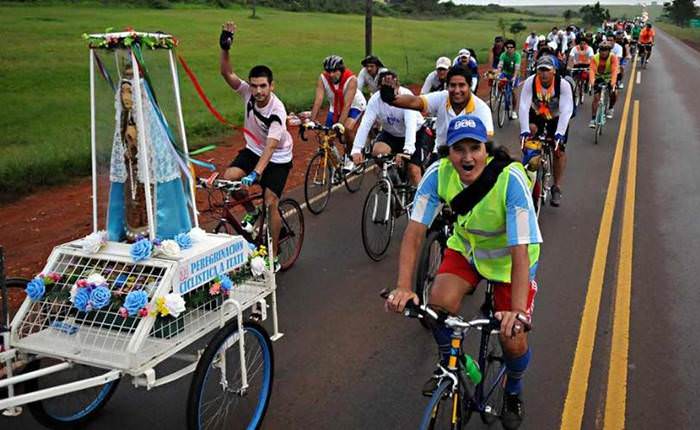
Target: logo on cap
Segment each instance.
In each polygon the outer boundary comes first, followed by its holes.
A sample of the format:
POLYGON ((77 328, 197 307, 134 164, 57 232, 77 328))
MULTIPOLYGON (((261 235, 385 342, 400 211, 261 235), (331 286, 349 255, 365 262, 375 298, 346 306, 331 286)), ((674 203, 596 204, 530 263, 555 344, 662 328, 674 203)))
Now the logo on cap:
POLYGON ((472 128, 476 128, 476 122, 472 119, 466 119, 458 121, 454 124, 454 125, 453 129, 456 130, 465 127, 472 128))

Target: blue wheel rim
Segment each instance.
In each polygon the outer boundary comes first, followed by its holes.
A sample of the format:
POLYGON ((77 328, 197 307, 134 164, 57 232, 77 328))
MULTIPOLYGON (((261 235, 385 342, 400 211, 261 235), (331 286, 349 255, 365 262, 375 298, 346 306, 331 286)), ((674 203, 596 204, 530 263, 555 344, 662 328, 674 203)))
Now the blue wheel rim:
POLYGON ((94 400, 82 410, 72 415, 68 416, 57 416, 48 412, 46 413, 57 421, 66 422, 71 422, 76 421, 83 418, 95 410, 102 402, 110 391, 111 388, 115 381, 110 381, 104 385, 94 400))

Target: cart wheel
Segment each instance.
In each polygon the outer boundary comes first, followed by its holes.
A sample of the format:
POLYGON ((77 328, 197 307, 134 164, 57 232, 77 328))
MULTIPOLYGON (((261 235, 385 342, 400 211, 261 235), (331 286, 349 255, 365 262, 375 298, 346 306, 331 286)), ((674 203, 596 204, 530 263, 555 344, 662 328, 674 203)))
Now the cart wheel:
POLYGON ((207 346, 196 368, 190 388, 187 403, 187 419, 188 429, 193 430, 228 428, 238 428, 255 429, 260 428, 268 406, 272 387, 274 369, 272 345, 268 334, 264 328, 255 323, 247 322, 243 324, 245 359, 248 387, 242 390, 242 381, 239 345, 239 333, 237 321, 233 320, 217 332, 207 346))
MULTIPOLYGON (((116 379, 105 384, 35 402, 28 405, 31 414, 40 424, 53 429, 75 429, 78 425, 94 418, 110 399, 119 384, 120 379, 116 379)), ((75 364, 71 368, 45 376, 28 380, 25 384, 25 392, 32 392, 97 376, 104 373, 104 369, 75 364)), ((30 362, 25 368, 24 373, 29 372, 60 363, 60 359, 42 358, 30 362)))

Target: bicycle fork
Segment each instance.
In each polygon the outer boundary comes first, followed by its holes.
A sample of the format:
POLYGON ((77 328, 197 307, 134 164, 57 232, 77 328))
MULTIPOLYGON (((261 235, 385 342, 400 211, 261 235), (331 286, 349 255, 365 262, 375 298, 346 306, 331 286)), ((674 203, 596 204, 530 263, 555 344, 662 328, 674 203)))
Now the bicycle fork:
POLYGON ((385 183, 387 187, 387 191, 386 196, 387 196, 386 203, 384 208, 380 208, 380 196, 375 193, 373 201, 372 218, 373 222, 378 223, 386 223, 389 221, 391 206, 390 202, 392 197, 392 187, 390 181, 386 180, 385 183), (380 218, 378 218, 378 214, 380 218))

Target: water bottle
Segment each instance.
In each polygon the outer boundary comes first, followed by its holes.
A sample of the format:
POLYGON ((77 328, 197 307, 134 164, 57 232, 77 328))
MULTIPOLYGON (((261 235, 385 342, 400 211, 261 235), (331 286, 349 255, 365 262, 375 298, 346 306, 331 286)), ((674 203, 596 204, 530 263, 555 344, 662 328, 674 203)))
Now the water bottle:
POLYGON ((465 372, 472 383, 476 385, 481 382, 482 376, 478 363, 468 354, 465 354, 461 356, 465 372))

